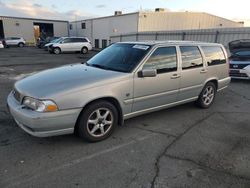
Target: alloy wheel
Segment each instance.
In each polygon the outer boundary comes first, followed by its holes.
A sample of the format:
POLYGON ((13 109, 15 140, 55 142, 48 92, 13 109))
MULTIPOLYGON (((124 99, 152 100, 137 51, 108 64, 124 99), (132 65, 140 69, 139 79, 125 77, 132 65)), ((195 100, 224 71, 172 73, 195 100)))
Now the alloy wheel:
POLYGON ((105 108, 98 108, 98 109, 91 113, 87 121, 87 130, 91 136, 96 137, 101 137, 107 134, 113 125, 114 118, 112 113, 109 109, 105 108))

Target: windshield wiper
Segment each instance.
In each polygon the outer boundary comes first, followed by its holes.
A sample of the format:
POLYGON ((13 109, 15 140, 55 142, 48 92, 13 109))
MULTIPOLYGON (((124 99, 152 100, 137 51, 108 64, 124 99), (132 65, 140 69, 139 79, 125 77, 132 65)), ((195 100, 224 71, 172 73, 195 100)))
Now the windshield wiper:
POLYGON ((125 72, 127 71, 118 70, 114 68, 109 67, 97 64, 88 64, 86 65, 90 66, 102 69, 107 70, 118 72, 125 72))

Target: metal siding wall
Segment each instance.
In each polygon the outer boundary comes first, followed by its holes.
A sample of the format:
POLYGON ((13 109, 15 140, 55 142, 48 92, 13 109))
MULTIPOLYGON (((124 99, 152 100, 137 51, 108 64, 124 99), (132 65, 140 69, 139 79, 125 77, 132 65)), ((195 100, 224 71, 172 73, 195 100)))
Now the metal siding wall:
POLYGON ((53 25, 54 31, 54 35, 57 36, 68 36, 68 22, 55 22, 47 20, 43 20, 27 19, 16 18, 0 17, 0 18, 3 22, 4 31, 5 37, 15 37, 15 36, 19 37, 23 37, 26 41, 30 43, 34 43, 35 42, 34 35, 34 27, 33 23, 35 22, 46 23, 52 23, 53 25), (16 25, 16 23, 19 23, 19 26, 16 25))
POLYGON ((114 42, 120 41, 120 38, 122 38, 122 41, 130 41, 134 38, 133 42, 134 41, 135 41, 137 37, 139 41, 143 41, 154 40, 166 40, 182 40, 183 38, 183 33, 185 33, 185 40, 190 41, 197 41, 210 42, 214 43, 216 38, 216 34, 218 31, 217 39, 217 43, 221 43, 222 44, 227 48, 228 48, 228 43, 234 40, 243 39, 250 39, 250 27, 244 27, 242 28, 226 28, 214 29, 192 30, 173 31, 159 32, 144 32, 134 33, 127 35, 126 34, 121 36, 111 36, 111 41, 114 42))
POLYGON ((243 25, 239 23, 219 17, 205 13, 193 12, 140 12, 139 15, 139 25, 138 30, 139 32, 162 31, 185 30, 197 29, 216 28, 238 27, 242 27, 243 25))

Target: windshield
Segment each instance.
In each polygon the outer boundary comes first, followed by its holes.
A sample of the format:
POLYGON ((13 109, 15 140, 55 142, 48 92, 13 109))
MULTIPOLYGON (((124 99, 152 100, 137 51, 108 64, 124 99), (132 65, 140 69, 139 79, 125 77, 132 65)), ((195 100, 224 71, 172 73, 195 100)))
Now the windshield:
POLYGON ((117 71, 122 72, 131 72, 138 64, 148 52, 150 50, 151 46, 147 45, 131 44, 127 44, 117 43, 118 44, 114 44, 102 51, 92 58, 87 62, 87 65, 109 70, 117 71))
POLYGON ((51 43, 57 43, 61 41, 62 40, 64 40, 62 38, 59 38, 52 40, 51 43))
POLYGON ((240 56, 250 56, 250 50, 246 50, 248 51, 239 51, 234 53, 235 55, 240 56))

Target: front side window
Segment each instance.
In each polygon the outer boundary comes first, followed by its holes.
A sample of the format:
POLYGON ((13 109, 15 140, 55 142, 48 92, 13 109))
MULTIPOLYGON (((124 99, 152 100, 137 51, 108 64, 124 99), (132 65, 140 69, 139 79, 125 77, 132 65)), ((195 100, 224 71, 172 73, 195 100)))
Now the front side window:
POLYGON ((163 73, 175 71, 177 70, 177 57, 176 48, 174 47, 161 47, 157 49, 154 52, 145 64, 143 68, 151 68, 156 69, 158 74, 163 73))
POLYGON ((67 38, 63 40, 63 43, 69 43, 73 42, 73 39, 71 38, 67 38))
POLYGON ((182 46, 180 47, 182 62, 182 68, 183 70, 195 68, 202 67, 203 65, 203 61, 202 56, 198 47, 196 46, 182 46))
POLYGON ((222 48, 218 46, 205 46, 201 47, 205 55, 207 62, 208 66, 218 65, 220 64, 224 64, 226 63, 226 59, 223 50, 222 52, 222 48))
POLYGON ((149 51, 152 47, 150 45, 146 45, 128 44, 117 43, 110 46, 103 50, 87 62, 87 65, 103 69, 122 72, 130 72, 136 67, 149 51))

